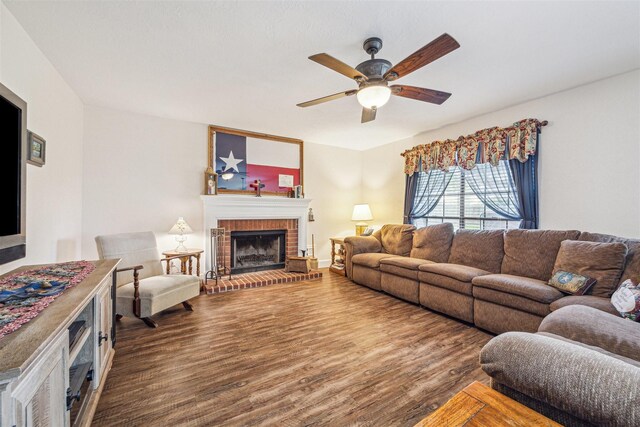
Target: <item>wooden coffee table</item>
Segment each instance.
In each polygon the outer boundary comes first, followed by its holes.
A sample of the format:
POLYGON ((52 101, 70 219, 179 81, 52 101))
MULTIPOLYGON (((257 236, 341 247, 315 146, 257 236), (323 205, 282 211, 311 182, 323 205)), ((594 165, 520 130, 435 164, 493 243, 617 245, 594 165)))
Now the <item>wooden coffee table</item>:
POLYGON ((433 413, 415 425, 415 427, 437 426, 441 427, 472 426, 562 426, 557 423, 512 399, 476 381, 466 387, 433 413))

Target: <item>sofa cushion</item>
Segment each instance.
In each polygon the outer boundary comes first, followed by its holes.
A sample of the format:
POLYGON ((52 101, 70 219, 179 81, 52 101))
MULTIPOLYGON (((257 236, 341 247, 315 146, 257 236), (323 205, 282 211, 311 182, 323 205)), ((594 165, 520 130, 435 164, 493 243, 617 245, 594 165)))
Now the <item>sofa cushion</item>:
POLYGON ((504 236, 504 256, 501 268, 501 273, 509 275, 522 276, 547 281, 551 278, 553 269, 558 251, 563 240, 575 240, 581 232, 573 230, 567 231, 543 230, 517 230, 507 230, 504 236))
POLYGON ((394 255, 382 253, 361 253, 353 256, 351 260, 353 264, 365 266, 371 268, 378 269, 380 265, 380 261, 386 258, 393 257, 394 255))
POLYGON ((620 315, 619 314, 611 302, 610 298, 606 298, 589 295, 585 295, 581 296, 568 296, 555 301, 550 304, 550 308, 552 312, 566 306, 575 305, 583 305, 598 309, 605 312, 616 315, 620 315))
POLYGON ((546 282, 539 280, 525 277, 503 274, 493 274, 489 275, 475 277, 472 281, 474 288, 479 287, 491 289, 502 292, 522 296, 538 302, 549 304, 554 301, 565 296, 560 291, 550 286, 546 282))
POLYGON ((591 307, 576 305, 572 305, 555 311, 545 318, 539 328, 539 332, 547 332, 567 338, 571 340, 598 347, 611 352, 636 360, 640 360, 640 325, 617 316, 609 314, 591 307))
POLYGON ((564 240, 561 244, 554 266, 553 274, 559 271, 564 271, 588 277, 597 280, 596 284, 591 289, 590 294, 595 296, 610 297, 617 286, 624 264, 628 248, 622 243, 608 243, 568 240, 564 240))
POLYGON ((478 276, 491 274, 490 272, 480 269, 459 264, 439 263, 435 263, 431 264, 426 264, 420 265, 420 270, 452 278, 464 282, 470 282, 474 277, 478 276))
POLYGON ((488 288, 478 287, 473 287, 473 297, 477 300, 490 302, 505 307, 509 307, 522 312, 534 314, 543 317, 547 315, 551 312, 548 303, 539 302, 529 298, 488 288))
POLYGON ((450 256, 448 262, 454 264, 460 264, 488 271, 492 273, 500 273, 504 253, 503 248, 503 238, 504 232, 501 230, 466 230, 460 229, 456 233, 453 239, 450 256))
POLYGON ((402 224, 397 225, 391 224, 387 224, 382 227, 380 231, 380 236, 383 252, 390 254, 401 256, 409 256, 413 245, 413 233, 416 227, 412 225, 402 224))
POLYGON ((425 271, 420 271, 418 277, 421 284, 428 284, 470 296, 472 295, 472 285, 470 281, 462 281, 449 277, 438 274, 425 271))
POLYGON ((418 229, 414 232, 413 239, 413 247, 411 250, 411 257, 425 259, 440 263, 448 260, 454 233, 453 225, 450 223, 444 223, 418 229))
POLYGON ((628 249, 625 266, 619 281, 621 283, 628 279, 633 279, 636 283, 640 281, 640 240, 634 239, 628 239, 610 235, 597 233, 582 232, 578 240, 583 241, 590 241, 607 243, 614 242, 619 242, 625 244, 628 249))
POLYGON ((385 272, 412 279, 418 281, 418 268, 420 265, 433 263, 433 261, 404 257, 388 257, 380 260, 380 270, 385 272))

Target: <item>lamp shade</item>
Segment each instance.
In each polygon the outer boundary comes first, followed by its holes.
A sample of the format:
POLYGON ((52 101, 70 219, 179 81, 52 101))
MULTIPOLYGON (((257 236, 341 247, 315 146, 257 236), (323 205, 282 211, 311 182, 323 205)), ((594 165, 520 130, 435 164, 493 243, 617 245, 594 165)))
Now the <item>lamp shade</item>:
POLYGON ((170 229, 169 234, 179 235, 188 234, 192 233, 193 231, 191 228, 183 218, 184 217, 179 217, 175 225, 170 229))
POLYGON ((368 221, 373 219, 372 213, 368 204, 359 204, 354 206, 352 217, 352 221, 368 221))

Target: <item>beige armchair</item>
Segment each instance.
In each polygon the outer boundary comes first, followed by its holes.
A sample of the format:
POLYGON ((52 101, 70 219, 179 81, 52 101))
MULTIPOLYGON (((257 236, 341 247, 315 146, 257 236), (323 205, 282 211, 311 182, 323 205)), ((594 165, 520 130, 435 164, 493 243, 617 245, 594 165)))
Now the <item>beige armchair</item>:
POLYGON ((200 289, 200 281, 197 276, 177 274, 164 274, 161 261, 168 262, 172 259, 180 257, 171 257, 160 259, 155 238, 153 232, 137 232, 100 236, 95 238, 100 259, 120 258, 122 268, 116 269, 116 319, 123 316, 138 317, 151 327, 157 327, 157 323, 151 319, 152 315, 180 303, 189 311, 193 311, 192 305, 187 301, 199 295, 200 289))

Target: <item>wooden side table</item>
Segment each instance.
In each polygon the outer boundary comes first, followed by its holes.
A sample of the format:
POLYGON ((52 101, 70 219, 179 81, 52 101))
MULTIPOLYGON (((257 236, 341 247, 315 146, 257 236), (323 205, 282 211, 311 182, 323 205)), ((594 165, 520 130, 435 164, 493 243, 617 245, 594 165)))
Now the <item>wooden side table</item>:
POLYGON ((476 381, 472 383, 459 392, 433 413, 418 423, 413 427, 444 426, 448 427, 501 425, 518 426, 538 426, 561 427, 561 425, 508 397, 476 381))
POLYGON ((329 269, 333 272, 342 275, 346 275, 344 260, 345 250, 344 238, 330 238, 331 246, 331 263, 329 269))
MULTIPOLYGON (((172 250, 161 253, 166 257, 179 257, 181 264, 181 274, 187 274, 187 263, 188 265, 188 274, 191 275, 193 274, 193 258, 191 257, 195 257, 196 261, 196 276, 200 277, 200 258, 204 250, 195 248, 188 248, 187 251, 178 251, 172 250)), ((166 274, 170 274, 170 262, 166 262, 166 274)))

